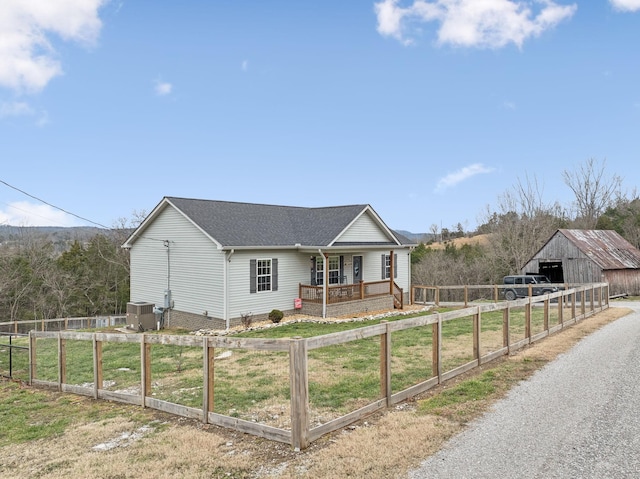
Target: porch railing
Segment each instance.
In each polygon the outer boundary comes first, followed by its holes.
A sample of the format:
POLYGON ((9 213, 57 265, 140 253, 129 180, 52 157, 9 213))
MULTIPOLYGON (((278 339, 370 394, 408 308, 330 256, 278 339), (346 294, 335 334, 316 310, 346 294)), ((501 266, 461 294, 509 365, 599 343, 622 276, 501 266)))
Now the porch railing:
POLYGON ((403 294, 403 290, 394 281, 393 284, 394 308, 399 309, 403 309, 404 301, 403 294))
MULTIPOLYGON (((361 282, 353 284, 328 285, 327 290, 327 299, 326 304, 334 304, 349 301, 366 299, 374 297, 388 295, 390 290, 388 280, 383 281, 369 282, 361 282)), ((299 297, 304 301, 315 303, 322 303, 323 291, 323 286, 307 285, 299 284, 299 297)), ((402 289, 398 288, 394 282, 394 298, 398 299, 402 302, 402 289)))

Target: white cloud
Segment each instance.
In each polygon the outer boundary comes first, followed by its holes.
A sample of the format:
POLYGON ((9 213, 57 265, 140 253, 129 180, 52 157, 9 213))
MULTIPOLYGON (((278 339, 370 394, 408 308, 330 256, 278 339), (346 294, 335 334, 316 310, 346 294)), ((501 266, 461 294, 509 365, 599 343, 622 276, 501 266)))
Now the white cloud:
POLYGON ((98 15, 99 8, 110 0, 2 0, 0 11, 0 85, 21 92, 25 91, 36 92, 44 88, 51 79, 62 74, 63 70, 51 41, 51 37, 55 35, 66 41, 76 42, 89 46, 95 43, 102 25, 98 15))
POLYGON ((242 71, 248 71, 249 65, 249 64, 248 60, 244 60, 241 65, 242 71))
POLYGON ((509 101, 504 101, 502 105, 503 108, 509 110, 514 110, 516 109, 516 105, 515 102, 509 101))
POLYGON ((16 226, 77 226, 73 217, 63 212, 45 204, 36 204, 23 201, 6 204, 7 208, 0 210, 0 224, 6 224, 16 226))
POLYGON ((613 7, 618 10, 623 11, 627 11, 632 12, 640 10, 640 0, 609 0, 613 7))
POLYGON ((165 82, 158 80, 156 80, 155 91, 158 96, 164 96, 168 95, 172 92, 173 88, 173 86, 171 83, 165 82))
POLYGON ((454 172, 447 175, 439 180, 436 186, 435 192, 442 192, 448 188, 453 187, 466 180, 480 174, 485 174, 494 171, 494 169, 487 167, 480 163, 476 163, 464 167, 454 172))
POLYGON ((532 1, 528 0, 415 0, 406 7, 399 6, 400 0, 383 0, 375 4, 375 10, 378 22, 377 30, 381 35, 393 37, 405 44, 414 43, 411 37, 417 30, 412 26, 421 23, 438 22, 440 26, 437 32, 438 43, 464 47, 499 48, 511 43, 521 47, 524 41, 531 37, 535 37, 573 15, 577 9, 576 4, 564 6, 556 4, 551 0, 532 1), (533 6, 538 7, 534 13, 533 6))

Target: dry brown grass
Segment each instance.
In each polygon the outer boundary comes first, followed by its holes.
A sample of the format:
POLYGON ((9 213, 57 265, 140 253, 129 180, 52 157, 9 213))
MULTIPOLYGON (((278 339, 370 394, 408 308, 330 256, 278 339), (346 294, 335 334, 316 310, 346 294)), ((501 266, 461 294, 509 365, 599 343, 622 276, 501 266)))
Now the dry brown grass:
MULTIPOLYGON (((435 452, 452 436, 463 429, 466 423, 484 412, 511 387, 600 327, 628 313, 627 309, 611 308, 594 316, 513 355, 473 371, 422 396, 317 441, 304 451, 295 452, 288 446, 148 410, 131 407, 138 417, 142 415, 155 429, 134 441, 125 441, 109 451, 95 451, 94 446, 135 432, 140 424, 123 416, 79 424, 66 430, 59 438, 0 447, 0 476, 17 478, 168 478, 330 478, 340 477, 363 478, 393 478, 406 476, 407 471, 435 452), (494 370, 498 379, 495 391, 481 400, 440 409, 436 414, 420 413, 420 403, 457 383, 481 374, 490 369, 494 370)), ((92 399, 78 398, 74 406, 91 403, 92 399)), ((53 402, 62 395, 51 392, 50 397, 53 402)))
POLYGON ((471 237, 466 237, 456 238, 443 242, 436 242, 429 244, 429 248, 436 250, 440 249, 444 249, 446 244, 453 244, 458 248, 464 245, 476 245, 485 246, 489 244, 490 238, 488 234, 482 234, 471 237))

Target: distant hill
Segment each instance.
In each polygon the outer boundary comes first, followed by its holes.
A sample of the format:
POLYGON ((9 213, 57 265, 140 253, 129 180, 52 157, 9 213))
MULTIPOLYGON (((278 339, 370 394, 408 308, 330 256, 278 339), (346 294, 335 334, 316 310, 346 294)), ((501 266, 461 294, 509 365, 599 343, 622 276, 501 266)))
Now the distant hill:
POLYGON ((54 245, 56 251, 61 252, 66 251, 75 240, 82 243, 88 241, 97 234, 109 235, 112 231, 95 227, 76 227, 22 226, 0 225, 0 246, 11 247, 11 245, 23 241, 27 238, 36 239, 41 239, 50 242, 54 245))
POLYGON ((418 242, 422 241, 423 242, 433 241, 434 235, 430 233, 414 233, 404 230, 394 230, 401 234, 407 238, 418 242))

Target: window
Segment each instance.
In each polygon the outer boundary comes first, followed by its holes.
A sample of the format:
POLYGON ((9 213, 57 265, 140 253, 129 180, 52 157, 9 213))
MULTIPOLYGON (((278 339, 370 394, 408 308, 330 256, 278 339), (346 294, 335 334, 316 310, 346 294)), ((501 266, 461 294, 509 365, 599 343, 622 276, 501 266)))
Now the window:
POLYGON ((384 255, 384 278, 386 279, 390 278, 390 274, 391 262, 390 255, 384 255))
MULTIPOLYGON (((341 268, 341 256, 328 256, 328 284, 340 284, 341 268)), ((315 258, 315 280, 317 285, 322 285, 324 282, 324 259, 321 255, 315 258)))
POLYGON ((328 259, 328 264, 329 272, 328 270, 329 278, 329 284, 339 284, 340 274, 340 261, 339 256, 330 256, 328 259))
POLYGON ((250 259, 250 293, 273 291, 277 291, 278 287, 278 262, 277 258, 273 258, 269 259, 250 259))
MULTIPOLYGON (((382 279, 389 279, 391 275, 390 276, 391 264, 391 258, 389 254, 382 254, 382 279)), ((397 278, 397 254, 394 254, 394 278, 397 278)))
POLYGON ((271 259, 267 259, 263 260, 257 260, 257 290, 258 292, 271 290, 271 259))

